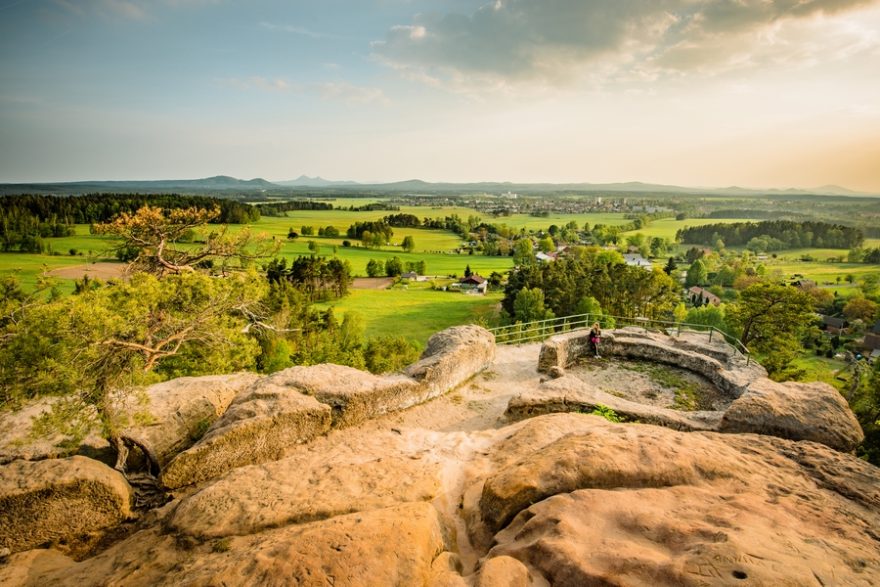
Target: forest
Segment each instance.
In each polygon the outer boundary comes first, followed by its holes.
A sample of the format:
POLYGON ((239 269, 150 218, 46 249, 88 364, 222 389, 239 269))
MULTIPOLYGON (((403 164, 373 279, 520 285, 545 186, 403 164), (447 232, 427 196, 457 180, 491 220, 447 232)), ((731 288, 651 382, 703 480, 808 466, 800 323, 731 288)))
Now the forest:
POLYGON ((746 246, 760 252, 808 247, 850 249, 860 247, 864 241, 864 234, 859 228, 813 221, 798 222, 778 220, 755 223, 751 222, 721 223, 687 227, 678 231, 675 240, 687 244, 700 244, 715 248, 719 240, 726 246, 746 246))

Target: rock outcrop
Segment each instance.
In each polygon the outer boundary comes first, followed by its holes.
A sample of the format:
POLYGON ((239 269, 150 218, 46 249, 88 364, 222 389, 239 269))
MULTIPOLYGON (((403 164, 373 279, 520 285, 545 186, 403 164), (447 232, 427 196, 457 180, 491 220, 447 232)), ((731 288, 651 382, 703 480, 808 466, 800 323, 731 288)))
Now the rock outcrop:
POLYGON ((724 413, 719 429, 724 432, 752 432, 796 440, 809 440, 821 443, 841 451, 852 451, 863 441, 864 435, 854 415, 840 393, 829 385, 819 382, 807 383, 793 382, 779 383, 766 379, 760 379, 749 386, 746 393, 732 403, 724 413))
POLYGON ((47 545, 62 545, 69 540, 114 526, 131 515, 132 490, 122 475, 104 464, 90 458, 76 456, 66 459, 53 459, 34 462, 19 460, 0 468, 0 547, 16 552, 47 545))
POLYGON ((64 457, 73 454, 77 454, 94 458, 112 464, 115 456, 111 446, 99 433, 99 426, 96 415, 86 415, 85 420, 91 419, 94 424, 83 440, 78 440, 62 432, 55 432, 48 434, 37 434, 34 428, 36 422, 44 414, 49 413, 55 408, 63 409, 62 398, 46 397, 28 402, 17 411, 0 411, 0 464, 4 464, 17 460, 39 460, 64 457))
POLYGON ((386 413, 403 409, 424 401, 419 383, 408 377, 397 375, 378 376, 349 367, 330 364, 323 364, 313 366, 289 368, 272 375, 267 381, 313 397, 320 402, 332 408, 332 426, 337 427, 351 426, 386 413))
POLYGON ((421 359, 406 369, 405 374, 378 376, 348 367, 330 364, 289 368, 262 379, 236 397, 226 413, 211 426, 201 441, 172 460, 162 473, 162 484, 172 489, 212 479, 234 468, 280 459, 287 448, 310 440, 334 428, 351 426, 387 413, 401 410, 421 403, 451 390, 487 367, 494 360, 495 348, 493 335, 479 326, 459 326, 437 333, 430 338, 421 359))
POLYGON ((486 559, 502 556, 515 558, 529 568, 530 574, 554 585, 623 584, 686 585, 746 583, 760 585, 844 584, 871 585, 880 571, 880 551, 873 528, 880 519, 880 488, 876 467, 818 444, 751 435, 723 435, 715 433, 683 433, 657 427, 611 424, 597 417, 570 414, 539 417, 529 421, 497 447, 499 467, 485 480, 471 528, 476 541, 491 547, 486 559), (481 539, 479 531, 481 522, 489 530, 481 539), (824 463, 817 471, 815 459, 824 463))
POLYGON ((341 447, 331 456, 319 450, 308 450, 278 461, 237 469, 182 501, 169 520, 169 526, 182 533, 201 538, 214 538, 252 534, 269 528, 324 519, 349 513, 386 508, 400 503, 430 501, 440 493, 441 479, 436 463, 420 458, 407 449, 399 434, 383 432, 356 447, 341 447))
POLYGON ((239 392, 255 383, 261 377, 251 373, 180 378, 153 385, 141 391, 128 394, 117 399, 114 409, 117 418, 129 420, 129 424, 123 427, 120 433, 120 439, 129 452, 124 462, 126 471, 145 469, 156 476, 176 454, 190 446, 204 434, 212 423, 222 415, 239 392))
POLYGON ((526 391, 510 399, 506 414, 513 419, 523 419, 539 415, 560 412, 589 412, 602 406, 611 409, 624 420, 659 425, 683 431, 708 430, 718 430, 723 412, 703 411, 684 412, 675 409, 652 406, 632 401, 606 393, 573 376, 563 376, 544 383, 537 389, 526 391))
POLYGON ((211 479, 237 467, 279 459, 287 448, 310 440, 330 430, 330 407, 292 389, 275 384, 268 379, 260 381, 235 398, 227 411, 208 430, 204 437, 195 445, 177 455, 162 472, 161 481, 167 488, 175 488, 211 479))
POLYGON ((495 357, 495 347, 494 336, 486 329, 473 325, 450 328, 433 335, 429 340, 420 360, 404 370, 405 374, 420 382, 423 386, 422 401, 436 397, 456 387, 490 365, 495 357))
MULTIPOLYGON (((13 553, 0 568, 0 584, 11 587, 54 585, 286 585, 480 587, 546 585, 873 585, 880 574, 880 473, 874 466, 818 442, 730 431, 722 433, 698 429, 722 425, 720 419, 670 414, 660 425, 609 422, 595 415, 575 413, 534 414, 553 401, 568 409, 610 399, 564 374, 539 388, 536 347, 502 348, 492 369, 446 396, 405 411, 391 410, 400 397, 388 395, 387 409, 357 423, 345 420, 345 412, 367 414, 369 397, 383 378, 368 379, 342 402, 326 405, 334 391, 317 375, 324 366, 265 377, 241 392, 200 442, 176 456, 163 471, 195 485, 177 493, 173 501, 148 512, 93 552, 64 552, 63 537, 40 538, 54 548, 13 553), (511 423, 504 416, 505 406, 516 394, 524 407, 531 396, 534 418, 511 423)), ((440 361, 434 373, 426 366, 417 385, 453 385, 462 376, 440 361)), ((51 518, 66 527, 92 505, 68 501, 67 514, 51 518)), ((108 489, 85 480, 76 490, 105 501, 116 499, 108 489)), ((19 512, 45 499, 39 491, 0 510, 19 512)), ((13 494, 31 474, 0 475, 13 494)), ((358 371, 331 368, 341 386, 358 371)), ((750 381, 757 391, 778 392, 759 377, 750 381)), ((745 406, 757 401, 746 388, 740 398, 745 406)), ((709 359, 722 361, 722 351, 713 348, 709 359)), ((787 394, 799 392, 799 387, 782 386, 787 394)), ((811 405, 826 406, 820 393, 811 405)), ((11 468, 44 464, 17 462, 11 468)))

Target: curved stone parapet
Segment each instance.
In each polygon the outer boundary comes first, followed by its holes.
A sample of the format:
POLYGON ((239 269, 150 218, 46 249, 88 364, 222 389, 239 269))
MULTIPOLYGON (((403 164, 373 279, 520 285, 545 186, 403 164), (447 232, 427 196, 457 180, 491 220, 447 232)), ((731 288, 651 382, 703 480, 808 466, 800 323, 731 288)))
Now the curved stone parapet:
MULTIPOLYGON (((631 327, 604 332, 600 343, 602 355, 648 360, 680 367, 701 375, 706 378, 723 391, 735 398, 743 394, 750 383, 767 375, 766 370, 754 361, 747 361, 725 342, 717 340, 711 343, 706 335, 687 333, 678 338, 659 333, 647 332, 631 327)), ((553 367, 568 368, 580 358, 591 354, 588 331, 578 331, 552 337, 543 343, 540 354, 538 370, 546 373, 553 367)))
MULTIPOLYGON (((562 377, 543 384, 538 391, 527 391, 509 402, 507 415, 519 419, 549 412, 589 411, 599 406, 609 407, 626 419, 665 426, 679 430, 716 430, 722 432, 751 433, 770 435, 793 440, 811 440, 841 451, 851 451, 862 442, 864 435, 852 411, 836 389, 824 383, 778 383, 768 379, 766 371, 757 363, 746 359, 723 340, 712 341, 704 334, 689 333, 676 337, 630 327, 604 333, 601 343, 601 355, 648 360, 685 369, 703 376, 734 400, 724 412, 685 412, 639 404, 607 394, 571 377, 562 377)), ((581 358, 592 354, 587 331, 580 331, 551 337, 542 345, 538 370, 558 375, 581 358)))

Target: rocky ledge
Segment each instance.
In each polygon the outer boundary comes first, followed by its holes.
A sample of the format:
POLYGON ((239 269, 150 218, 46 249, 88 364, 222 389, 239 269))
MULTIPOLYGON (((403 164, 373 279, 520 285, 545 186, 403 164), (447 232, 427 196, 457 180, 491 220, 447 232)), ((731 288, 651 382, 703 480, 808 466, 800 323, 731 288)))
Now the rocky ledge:
MULTIPOLYGON (((0 549, 0 584, 14 586, 61 585, 289 585, 477 587, 562 585, 874 585, 880 570, 880 470, 814 439, 788 439, 795 421, 818 429, 823 439, 839 433, 838 445, 850 442, 850 433, 835 420, 785 407, 803 400, 802 388, 771 383, 752 367, 754 377, 732 376, 743 391, 722 416, 680 415, 678 424, 616 423, 585 413, 552 413, 512 422, 502 414, 529 393, 560 394, 570 376, 539 384, 538 346, 478 350, 489 333, 473 328, 474 339, 459 330, 456 344, 427 359, 409 372, 388 378, 361 377, 344 368, 298 369, 255 380, 238 391, 225 412, 208 425, 208 434, 168 462, 162 473, 168 475, 176 458, 193 453, 189 483, 160 508, 132 513, 126 479, 99 462, 79 457, 31 462, 18 460, 0 469, 0 549), (86 550, 72 548, 78 534, 112 531, 86 550), (402 411, 397 407, 450 386, 455 390, 402 411), (215 451, 197 452, 222 437, 215 451)), ((837 409, 821 389, 816 400, 825 412, 837 409)), ((728 370, 730 365, 719 350, 706 356, 728 370)), ((697 353, 697 342, 677 349, 697 353)), ((574 406, 570 389, 563 405, 574 406)), ((652 352, 661 340, 650 337, 652 352)))

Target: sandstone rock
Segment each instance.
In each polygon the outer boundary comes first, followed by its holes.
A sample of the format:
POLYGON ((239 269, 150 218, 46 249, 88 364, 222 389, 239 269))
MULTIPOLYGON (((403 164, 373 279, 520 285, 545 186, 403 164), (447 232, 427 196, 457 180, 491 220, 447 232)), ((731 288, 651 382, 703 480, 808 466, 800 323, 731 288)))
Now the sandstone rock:
POLYGON ((843 397, 832 387, 822 382, 806 383, 791 382, 778 383, 765 378, 752 383, 745 394, 734 402, 725 412, 721 424, 721 430, 725 432, 749 432, 772 435, 795 440, 812 440, 842 451, 851 451, 863 441, 864 435, 855 417, 843 397))
POLYGON ((76 456, 67 459, 49 460, 35 462, 17 461, 0 468, 0 546, 8 548, 15 553, 46 544, 71 540, 88 533, 101 531, 116 525, 131 515, 132 491, 122 475, 100 462, 83 457, 76 456))
POLYGON ((565 376, 565 372, 563 368, 558 366, 551 366, 548 372, 551 378, 556 379, 560 378, 565 376))
POLYGON ((47 574, 56 573, 75 564, 72 559, 53 549, 34 549, 14 555, 0 564, 0 585, 7 587, 24 587, 30 585, 47 585, 40 577, 47 574))
POLYGON ((541 384, 539 389, 525 392, 511 399, 505 414, 512 419, 522 419, 539 415, 557 412, 589 412, 599 406, 611 408, 619 416, 628 421, 660 425, 679 430, 717 430, 722 416, 722 412, 686 412, 638 403, 606 393, 575 377, 567 376, 541 384))
POLYGON ((411 378, 399 375, 379 376, 350 367, 331 364, 323 364, 306 367, 293 367, 273 374, 268 381, 279 386, 288 387, 316 398, 319 402, 329 405, 332 409, 332 426, 337 427, 350 426, 382 414, 406 408, 423 401, 423 393, 422 386, 411 378))
POLYGON ((165 486, 172 489, 214 478, 234 468, 279 459, 289 446, 308 441, 330 429, 330 408, 311 397, 262 380, 237 396, 224 415, 213 424, 198 443, 177 455, 162 472, 161 480, 165 486))
POLYGON ((94 425, 85 438, 71 447, 72 438, 59 432, 53 432, 46 435, 37 435, 34 431, 35 420, 45 413, 49 412, 63 399, 55 397, 47 397, 31 401, 15 411, 0 411, 0 464, 5 464, 19 459, 28 460, 38 460, 63 457, 76 454, 98 459, 111 464, 115 457, 115 452, 107 441, 100 434, 97 418, 93 417, 94 425))
POLYGON ((419 503, 337 517, 329 520, 267 532, 233 544, 226 556, 205 557, 178 574, 178 578, 186 577, 192 587, 223 584, 248 586, 256 584, 316 586, 401 586, 426 584, 431 574, 431 564, 437 554, 445 550, 442 532, 435 509, 429 504, 419 503))
POLYGON ((420 360, 404 370, 404 373, 423 384, 424 390, 421 401, 436 397, 454 388, 489 366, 495 358, 495 347, 494 336, 486 329, 473 325, 450 328, 435 334, 430 338, 420 360))
POLYGON ((517 559, 507 556, 497 556, 484 561, 475 587, 527 587, 532 584, 529 570, 517 559))
POLYGON ((461 574, 462 570, 462 564, 459 557, 455 553, 449 552, 443 552, 435 558, 431 566, 431 575, 427 585, 430 587, 467 587, 468 583, 464 579, 461 574))
POLYGON ((274 529, 255 535, 182 550, 171 536, 162 536, 154 532, 141 532, 90 559, 59 569, 30 574, 25 586, 53 585, 78 587, 91 584, 207 587, 217 585, 250 587, 256 585, 296 585, 305 587, 333 585, 340 587, 426 585, 431 576, 431 565, 437 554, 446 550, 436 510, 425 502, 336 517, 329 520, 274 529))
POLYGON ((155 475, 178 453, 190 446, 202 436, 216 419, 221 416, 238 393, 256 382, 261 377, 251 373, 197 377, 184 377, 153 385, 138 393, 131 393, 117 399, 114 409, 117 418, 129 420, 129 424, 123 427, 120 433, 120 439, 128 449, 134 448, 126 464, 126 470, 131 471, 144 467, 155 475), (141 461, 138 456, 146 458, 146 464, 141 461), (148 422, 138 425, 138 421, 148 422))
POLYGON ((269 528, 324 519, 354 512, 378 509, 405 502, 429 501, 440 492, 440 473, 436 465, 395 452, 393 439, 386 433, 388 451, 376 455, 351 453, 339 456, 309 452, 262 465, 240 468, 182 501, 170 521, 170 526, 181 532, 204 538, 251 534, 269 528))
POLYGON ((611 425, 601 418, 591 417, 593 428, 583 433, 563 437, 542 448, 516 464, 505 468, 486 480, 480 500, 481 517, 491 530, 496 531, 503 527, 519 512, 531 504, 558 493, 565 493, 584 488, 604 489, 642 487, 662 487, 696 483, 704 479, 727 478, 748 474, 737 462, 738 452, 696 434, 685 434, 653 426, 611 425))
POLYGON ((496 446, 493 456, 496 472, 484 482, 478 516, 489 528, 501 530, 491 540, 478 542, 492 547, 487 557, 510 556, 524 563, 532 576, 556 585, 683 585, 728 584, 785 585, 824 584, 870 585, 880 571, 880 555, 874 529, 880 521, 880 481, 876 467, 818 444, 747 434, 683 433, 652 426, 611 424, 599 418, 571 415, 540 416, 522 424, 496 446))

